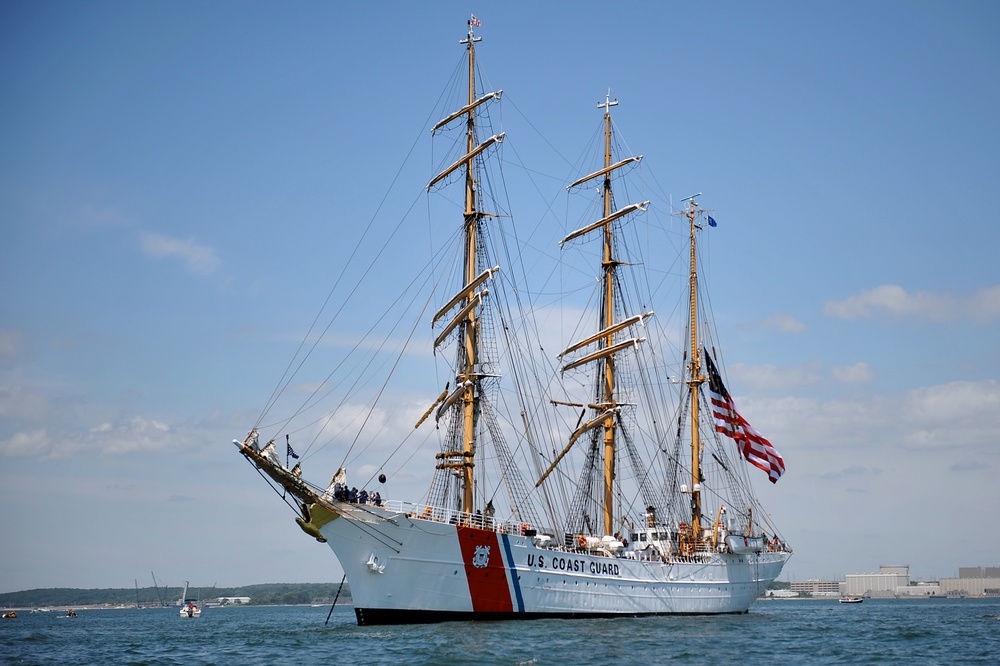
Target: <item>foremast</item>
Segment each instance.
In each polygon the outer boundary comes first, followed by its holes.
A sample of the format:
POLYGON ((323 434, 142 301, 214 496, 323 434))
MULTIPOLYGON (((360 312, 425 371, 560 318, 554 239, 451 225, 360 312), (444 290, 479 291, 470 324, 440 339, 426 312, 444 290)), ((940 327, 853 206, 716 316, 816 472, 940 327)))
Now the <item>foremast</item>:
POLYGON ((457 331, 455 371, 455 389, 449 394, 445 391, 438 417, 447 409, 457 410, 459 421, 448 444, 438 456, 437 470, 458 474, 461 489, 460 512, 472 514, 474 507, 474 464, 480 407, 481 353, 479 306, 490 291, 481 285, 500 267, 496 266, 484 271, 479 262, 479 225, 486 214, 480 211, 477 199, 476 159, 487 148, 502 141, 503 134, 494 135, 480 143, 477 136, 476 113, 479 106, 501 96, 501 91, 491 92, 476 99, 475 46, 482 38, 474 35, 474 27, 480 23, 474 19, 468 21, 468 35, 460 43, 466 46, 468 57, 468 104, 435 125, 433 132, 464 118, 466 154, 435 177, 427 186, 428 190, 454 172, 460 172, 464 178, 463 249, 462 267, 463 287, 434 317, 434 323, 455 312, 435 341, 436 348, 457 331))
MULTIPOLYGON (((474 379, 479 347, 476 309, 470 308, 459 327, 461 344, 456 365, 460 371, 456 379, 457 385, 464 385, 462 400, 463 423, 462 456, 459 466, 462 476, 463 497, 461 511, 468 513, 473 512, 473 459, 475 451, 475 434, 478 400, 474 379)), ((477 275, 477 229, 479 218, 476 203, 476 192, 472 156, 465 162, 465 199, 464 222, 465 243, 464 272, 465 284, 471 284, 477 275)), ((472 105, 475 100, 475 43, 483 38, 473 36, 473 25, 470 20, 467 38, 461 42, 467 45, 468 59, 468 105, 472 105)), ((470 108, 466 120, 466 153, 471 155, 476 145, 474 112, 470 108)), ((470 303, 471 295, 466 297, 466 305, 470 303)))

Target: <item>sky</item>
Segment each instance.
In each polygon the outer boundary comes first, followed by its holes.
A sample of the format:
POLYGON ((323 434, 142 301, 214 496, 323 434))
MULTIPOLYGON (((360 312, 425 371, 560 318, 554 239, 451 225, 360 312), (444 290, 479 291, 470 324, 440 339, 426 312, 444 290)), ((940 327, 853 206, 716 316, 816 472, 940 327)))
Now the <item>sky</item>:
MULTIPOLYGON (((1000 4, 909 1, 636 3, 506 3, 22 2, 0 3, 0 490, 1 592, 50 587, 122 587, 160 585, 231 586, 270 582, 339 582, 341 570, 330 550, 301 533, 289 512, 232 447, 255 422, 365 225, 425 206, 419 195, 434 169, 426 131, 444 84, 460 62, 468 15, 481 18, 479 60, 489 87, 504 89, 505 155, 533 170, 546 202, 559 209, 572 162, 601 121, 597 105, 611 90, 617 123, 672 203, 698 191, 719 222, 709 241, 716 322, 727 351, 729 387, 742 413, 782 451, 788 471, 777 484, 757 483, 762 500, 795 552, 782 579, 835 578, 905 563, 916 580, 955 576, 959 567, 1000 563, 1000 534, 994 529, 1000 498, 1000 229, 1000 39, 1000 4)), ((391 491, 420 497, 431 470, 415 470, 391 491)), ((528 226, 545 222, 545 212, 512 194, 511 206, 528 226)), ((391 258, 401 271, 420 259, 405 253, 391 258)), ((335 468, 313 472, 322 483, 335 468)))

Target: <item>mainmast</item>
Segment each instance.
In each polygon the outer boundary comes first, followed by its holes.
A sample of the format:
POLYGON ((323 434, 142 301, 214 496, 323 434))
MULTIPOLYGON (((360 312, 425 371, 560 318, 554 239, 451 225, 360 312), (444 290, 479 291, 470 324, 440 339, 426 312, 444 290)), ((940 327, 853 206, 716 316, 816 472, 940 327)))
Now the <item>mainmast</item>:
POLYGON ((599 429, 601 439, 597 444, 602 446, 603 462, 600 497, 596 499, 601 513, 603 534, 615 534, 614 499, 614 482, 616 474, 616 417, 620 407, 616 395, 616 354, 640 343, 645 339, 632 337, 616 342, 616 337, 651 314, 646 313, 618 322, 615 318, 616 287, 618 262, 614 255, 614 222, 637 212, 644 212, 650 202, 633 203, 615 211, 612 189, 612 174, 620 168, 641 161, 642 156, 634 156, 612 163, 612 134, 611 107, 618 105, 617 100, 612 100, 609 93, 598 108, 604 108, 604 156, 602 168, 575 181, 566 188, 570 190, 582 184, 601 178, 602 215, 601 219, 571 233, 563 239, 562 244, 600 230, 602 238, 602 276, 599 320, 600 332, 570 346, 560 354, 560 358, 593 345, 599 349, 565 364, 561 370, 565 371, 593 362, 598 363, 595 403, 588 406, 597 414, 573 432, 566 448, 555 459, 536 484, 540 485, 574 444, 586 432, 599 429))

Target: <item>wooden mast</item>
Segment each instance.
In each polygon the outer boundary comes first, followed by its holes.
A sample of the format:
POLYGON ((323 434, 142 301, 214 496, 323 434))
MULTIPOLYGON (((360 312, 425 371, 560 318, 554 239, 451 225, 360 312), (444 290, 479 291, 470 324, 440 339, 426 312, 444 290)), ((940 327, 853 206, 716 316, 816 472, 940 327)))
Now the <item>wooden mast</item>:
MULTIPOLYGON (((615 211, 612 193, 612 173, 625 166, 640 163, 642 156, 630 157, 612 164, 612 126, 610 109, 618 104, 617 100, 611 100, 609 91, 604 102, 598 104, 598 108, 604 108, 604 156, 602 168, 567 185, 567 191, 601 177, 602 218, 571 233, 561 241, 560 246, 570 241, 600 231, 602 238, 602 275, 598 332, 569 346, 560 357, 593 344, 597 345, 598 349, 563 365, 562 372, 590 363, 598 363, 594 402, 590 407, 597 416, 574 432, 567 447, 544 473, 536 485, 540 485, 572 446, 585 431, 600 428, 603 433, 602 440, 596 444, 603 447, 600 495, 595 500, 600 506, 600 528, 607 535, 615 534, 614 485, 616 474, 616 417, 620 407, 616 397, 616 354, 644 342, 645 338, 634 337, 615 343, 615 335, 653 314, 649 312, 617 322, 615 309, 617 268, 620 264, 614 256, 614 222, 640 212, 646 212, 649 201, 630 204, 615 211)), ((588 521, 586 530, 592 529, 588 521)))
MULTIPOLYGON (((614 503, 613 484, 615 476, 615 454, 616 450, 614 413, 610 412, 603 424, 604 434, 603 514, 604 534, 614 534, 614 503)), ((613 245, 613 224, 606 224, 604 228, 603 257, 602 261, 603 275, 603 301, 601 330, 610 329, 614 323, 614 276, 617 263, 612 255, 613 245)), ((617 105, 617 100, 610 100, 610 92, 603 103, 598 106, 605 109, 605 146, 604 167, 606 171, 604 175, 602 192, 603 206, 603 218, 609 218, 612 212, 611 169, 612 162, 611 145, 612 128, 610 108, 617 105)), ((615 405, 615 370, 614 355, 605 357, 599 402, 600 407, 611 411, 615 405)), ((605 337, 603 343, 604 348, 611 348, 614 343, 613 334, 609 332, 605 337)))
POLYGON ((699 400, 700 386, 708 379, 701 373, 701 363, 697 324, 697 286, 696 233, 699 227, 695 222, 704 210, 699 208, 695 199, 699 194, 687 198, 689 204, 683 215, 689 220, 690 234, 690 273, 689 278, 690 298, 690 351, 691 357, 689 386, 691 398, 691 451, 692 455, 691 474, 691 521, 692 537, 695 543, 701 538, 701 523, 702 505, 700 492, 701 488, 699 414, 699 400))
MULTIPOLYGON (((475 377, 478 360, 478 332, 476 308, 469 307, 465 320, 461 325, 457 384, 466 386, 462 397, 463 410, 462 460, 461 467, 463 496, 461 511, 471 514, 474 508, 473 458, 475 453, 475 440, 476 420, 478 409, 475 377)), ((474 44, 483 38, 474 36, 472 19, 468 23, 468 37, 460 42, 467 45, 468 59, 468 114, 466 124, 467 155, 470 155, 465 164, 465 199, 464 222, 465 241, 464 260, 464 284, 471 284, 477 277, 477 227, 479 220, 476 203, 476 190, 474 172, 474 159, 471 155, 476 146, 474 105, 476 101, 475 70, 475 51, 474 44)), ((466 305, 471 305, 471 293, 465 300, 466 305)))

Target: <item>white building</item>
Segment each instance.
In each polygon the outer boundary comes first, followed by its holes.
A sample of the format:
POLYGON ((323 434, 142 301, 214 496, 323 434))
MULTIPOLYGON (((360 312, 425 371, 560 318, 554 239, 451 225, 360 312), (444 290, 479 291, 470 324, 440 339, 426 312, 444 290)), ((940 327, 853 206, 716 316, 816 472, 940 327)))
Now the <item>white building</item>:
POLYGON ((889 597, 895 597, 899 588, 907 588, 909 584, 909 565, 881 565, 879 573, 859 574, 849 574, 845 576, 845 582, 842 588, 843 593, 848 596, 889 597))
POLYGON ((918 582, 909 584, 909 587, 897 588, 896 592, 898 597, 925 597, 938 596, 942 595, 940 584, 933 582, 918 582))
POLYGON ((218 597, 217 602, 221 605, 237 605, 248 604, 250 601, 250 597, 218 597))

